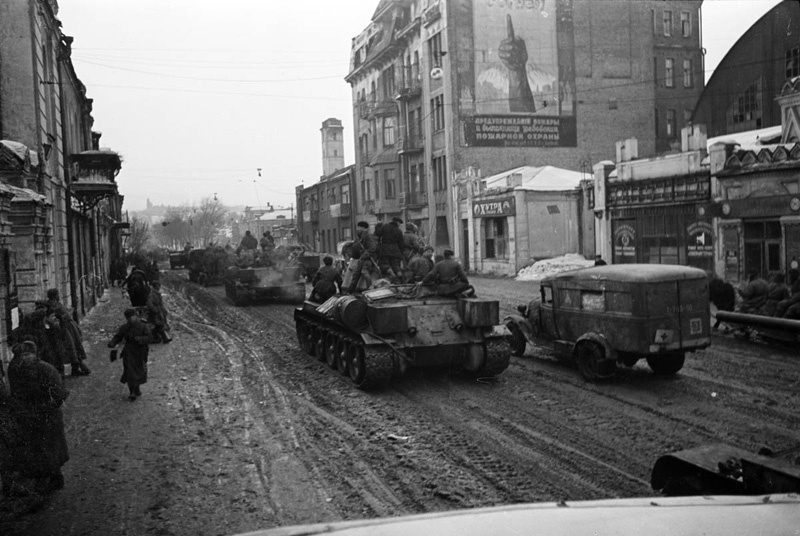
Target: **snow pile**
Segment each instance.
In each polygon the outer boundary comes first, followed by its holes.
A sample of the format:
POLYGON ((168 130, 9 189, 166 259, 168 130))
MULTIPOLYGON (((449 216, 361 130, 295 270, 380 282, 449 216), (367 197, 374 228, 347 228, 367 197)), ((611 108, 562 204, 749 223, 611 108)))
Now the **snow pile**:
POLYGON ((594 260, 586 260, 583 255, 571 253, 563 256, 539 261, 520 270, 516 278, 517 281, 537 281, 549 276, 563 272, 593 266, 594 260))

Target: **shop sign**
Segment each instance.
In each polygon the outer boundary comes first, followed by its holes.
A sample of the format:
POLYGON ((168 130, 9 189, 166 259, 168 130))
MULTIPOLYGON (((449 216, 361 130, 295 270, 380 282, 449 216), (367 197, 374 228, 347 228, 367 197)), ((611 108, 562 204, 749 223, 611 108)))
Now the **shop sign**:
POLYGON ((620 225, 614 232, 614 257, 635 257, 636 253, 635 246, 635 229, 629 225, 620 225))
POLYGON ((793 195, 779 195, 781 196, 752 197, 741 199, 726 200, 712 205, 714 214, 726 218, 766 217, 796 214, 800 211, 800 197, 793 195))
POLYGON ((688 226, 687 230, 688 232, 687 251, 688 257, 712 258, 714 250, 714 236, 711 224, 707 222, 697 222, 688 226))
POLYGON ((473 216, 478 218, 483 217, 508 216, 515 214, 515 199, 511 197, 489 201, 474 202, 473 207, 473 216))

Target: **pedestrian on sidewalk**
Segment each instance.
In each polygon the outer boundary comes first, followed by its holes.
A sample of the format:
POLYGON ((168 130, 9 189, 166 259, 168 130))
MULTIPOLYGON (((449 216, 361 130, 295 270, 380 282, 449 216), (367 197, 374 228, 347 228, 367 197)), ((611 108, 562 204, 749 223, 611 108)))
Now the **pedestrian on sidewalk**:
MULTIPOLYGON (((149 328, 140 319, 135 309, 129 308, 125 312, 126 323, 119 327, 112 340, 108 343, 108 347, 114 349, 121 341, 125 343, 121 353, 123 365, 123 373, 119 381, 128 385, 130 393, 129 400, 133 401, 142 394, 139 386, 147 382, 147 366, 149 350, 148 344, 152 341, 149 328)), ((112 362, 115 358, 116 352, 112 352, 112 362)))
POLYGON ((166 310, 163 304, 163 299, 160 293, 161 285, 159 281, 154 281, 151 285, 151 290, 147 299, 147 305, 149 320, 153 325, 152 334, 153 342, 160 342, 166 344, 173 340, 168 336, 166 332, 168 328, 166 310))
POLYGON ((38 358, 36 344, 28 341, 14 345, 14 357, 9 364, 8 375, 10 396, 2 405, 4 416, 3 421, 11 426, 0 431, 1 452, 0 469, 4 494, 20 496, 44 495, 64 487, 64 480, 61 468, 69 459, 61 407, 69 392, 64 388, 61 376, 53 367, 38 358))
POLYGON ((13 340, 15 344, 30 341, 36 344, 38 357, 43 361, 53 366, 63 377, 65 370, 64 364, 55 331, 51 329, 47 323, 47 308, 43 305, 32 311, 21 313, 19 327, 14 331, 13 340))
POLYGON ((73 317, 72 311, 60 302, 60 295, 58 289, 53 288, 47 291, 48 314, 54 314, 58 321, 58 325, 57 332, 60 339, 68 351, 68 361, 71 366, 71 376, 82 376, 89 375, 91 371, 85 363, 87 356, 83 344, 82 332, 79 326, 73 317))

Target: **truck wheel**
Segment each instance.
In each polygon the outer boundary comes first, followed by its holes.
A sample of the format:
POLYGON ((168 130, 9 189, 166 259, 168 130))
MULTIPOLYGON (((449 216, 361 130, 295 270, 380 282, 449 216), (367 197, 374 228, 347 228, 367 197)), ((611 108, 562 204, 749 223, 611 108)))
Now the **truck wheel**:
POLYGON ((594 382, 599 380, 606 379, 614 375, 616 368, 616 364, 612 361, 605 359, 605 350, 601 344, 591 341, 583 341, 576 346, 575 351, 575 356, 580 374, 587 382, 594 382))
POLYGON ((684 367, 685 359, 685 353, 676 353, 662 356, 650 356, 646 358, 649 366, 654 373, 660 375, 671 375, 676 373, 684 367))
POLYGON ((506 338, 510 347, 512 355, 517 356, 521 356, 524 354, 526 347, 526 340, 519 327, 514 322, 509 322, 507 325, 510 335, 506 338))

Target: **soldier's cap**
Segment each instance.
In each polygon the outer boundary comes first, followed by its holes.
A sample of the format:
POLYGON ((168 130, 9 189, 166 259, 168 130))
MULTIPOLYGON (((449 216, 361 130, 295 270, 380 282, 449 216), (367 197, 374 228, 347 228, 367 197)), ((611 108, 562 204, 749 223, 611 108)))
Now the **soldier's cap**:
POLYGON ((369 227, 369 223, 365 221, 360 221, 357 223, 357 227, 361 228, 365 228, 368 229, 369 227))
POLYGON ((435 251, 433 247, 431 246, 427 246, 423 249, 423 253, 424 252, 428 251, 433 252, 435 251))
POLYGON ((454 255, 454 251, 450 249, 446 249, 443 251, 443 255, 446 256, 452 256, 454 255))
POLYGON ((402 219, 398 217, 394 217, 393 219, 392 217, 392 222, 395 222, 402 225, 403 221, 402 219))
POLYGON ((125 310, 124 315, 126 319, 130 318, 137 315, 136 310, 132 308, 130 308, 125 310))

